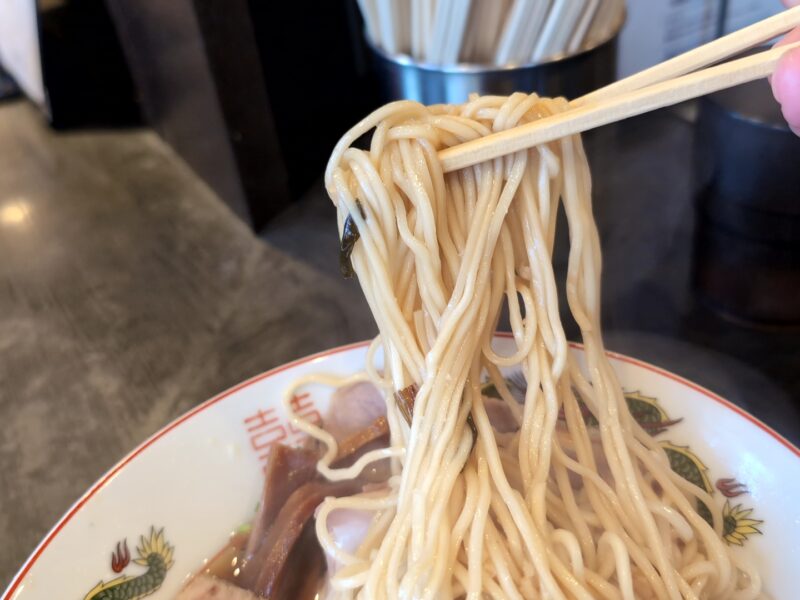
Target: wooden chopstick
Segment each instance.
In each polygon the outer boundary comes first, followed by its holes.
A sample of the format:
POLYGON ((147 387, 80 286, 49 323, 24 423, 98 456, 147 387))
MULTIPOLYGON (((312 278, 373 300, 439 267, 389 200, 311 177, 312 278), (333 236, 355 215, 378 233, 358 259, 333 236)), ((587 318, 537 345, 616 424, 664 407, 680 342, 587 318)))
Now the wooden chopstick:
POLYGON ((800 25, 800 6, 786 10, 775 15, 689 51, 576 99, 571 102, 571 106, 579 106, 606 99, 618 94, 635 90, 706 67, 777 37, 800 25))
POLYGON ((563 137, 586 131, 607 124, 761 78, 768 76, 773 72, 780 58, 786 53, 800 46, 800 41, 722 64, 597 102, 588 104, 559 114, 480 138, 440 151, 438 155, 445 172, 453 171, 525 149, 563 137))

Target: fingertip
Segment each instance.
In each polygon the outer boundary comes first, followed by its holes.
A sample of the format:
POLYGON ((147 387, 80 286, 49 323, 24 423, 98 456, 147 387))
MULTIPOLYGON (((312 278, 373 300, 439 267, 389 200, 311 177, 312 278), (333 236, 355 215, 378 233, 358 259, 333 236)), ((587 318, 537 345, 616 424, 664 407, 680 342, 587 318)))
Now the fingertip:
POLYGON ((777 101, 781 104, 783 115, 793 127, 800 127, 800 49, 788 53, 782 57, 772 77, 772 83, 773 93, 777 101))
POLYGON ((793 43, 800 41, 800 27, 794 29, 788 33, 775 44, 776 47, 787 45, 793 43))

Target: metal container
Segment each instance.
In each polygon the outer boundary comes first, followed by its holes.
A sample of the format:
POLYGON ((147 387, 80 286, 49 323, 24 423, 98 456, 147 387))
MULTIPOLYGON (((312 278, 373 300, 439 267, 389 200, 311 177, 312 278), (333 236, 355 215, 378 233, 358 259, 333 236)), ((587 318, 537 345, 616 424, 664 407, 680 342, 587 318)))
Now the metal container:
POLYGON ((792 133, 782 116, 766 80, 760 80, 707 96, 701 100, 695 139, 695 179, 698 216, 696 235, 694 280, 701 299, 723 313, 740 321, 777 326, 800 326, 800 173, 796 157, 800 155, 800 139, 792 133))
POLYGON ((545 96, 575 98, 614 81, 618 35, 626 19, 623 12, 616 26, 612 28, 607 38, 574 54, 557 56, 535 64, 505 66, 462 64, 448 66, 420 63, 405 55, 389 55, 366 39, 372 54, 372 66, 378 80, 382 101, 404 99, 415 100, 427 105, 442 103, 454 104, 466 102, 469 93, 508 95, 514 92, 535 92, 545 96))

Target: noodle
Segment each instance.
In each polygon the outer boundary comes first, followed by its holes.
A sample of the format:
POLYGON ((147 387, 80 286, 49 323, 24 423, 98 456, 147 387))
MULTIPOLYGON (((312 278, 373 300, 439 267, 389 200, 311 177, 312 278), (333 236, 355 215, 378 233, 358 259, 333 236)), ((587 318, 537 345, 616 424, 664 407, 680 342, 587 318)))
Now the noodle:
MULTIPOLYGON (((630 417, 620 384, 606 356, 600 331, 600 244, 592 215, 590 174, 580 138, 573 137, 445 175, 436 155, 440 149, 565 110, 566 102, 513 93, 512 97, 472 97, 465 105, 425 107, 412 102, 396 102, 379 109, 348 132, 335 148, 326 172, 326 186, 337 207, 340 230, 348 219, 359 234, 349 258, 381 332, 369 349, 367 371, 354 380, 370 379, 385 393, 391 447, 369 452, 346 470, 330 467, 337 448, 333 436, 293 415, 294 422, 326 447, 318 469, 329 479, 353 478, 370 462, 391 458, 393 476, 383 490, 323 502, 315 526, 320 542, 342 567, 329 575, 328 597, 345 599, 444 598, 623 598, 758 598, 761 590, 758 575, 736 561, 720 536, 721 515, 706 493, 672 473, 664 450, 630 417), (566 292, 570 310, 581 331, 589 379, 582 374, 570 352, 560 318, 552 255, 559 202, 567 215, 570 243, 566 292), (376 516, 360 548, 350 555, 337 547, 328 530, 326 517, 338 507, 370 511, 376 516), (481 388, 488 375, 517 429, 503 434, 494 429, 481 388), (490 345, 503 309, 507 309, 515 347, 510 355, 499 355, 490 345), (499 368, 519 368, 526 379, 524 400, 519 404, 499 368), (715 530, 693 508, 699 498, 712 510, 715 530), (589 410, 600 425, 591 436, 582 413, 589 410), (412 408, 398 405, 407 389, 416 389, 412 408), (356 149, 352 144, 372 130, 369 150, 356 149), (383 349, 383 371, 374 364, 377 349, 383 349)), ((284 407, 291 413, 289 399, 296 388, 312 380, 336 386, 344 382, 319 376, 299 382, 286 393, 284 407)))

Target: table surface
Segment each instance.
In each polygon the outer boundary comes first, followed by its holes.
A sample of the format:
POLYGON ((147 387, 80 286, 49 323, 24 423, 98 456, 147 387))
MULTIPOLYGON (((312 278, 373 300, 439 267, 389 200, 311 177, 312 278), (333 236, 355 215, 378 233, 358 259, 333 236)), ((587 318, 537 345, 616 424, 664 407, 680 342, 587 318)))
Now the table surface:
MULTIPOLYGON (((355 283, 339 278, 334 214, 320 184, 258 236, 253 235, 159 139, 147 130, 53 134, 30 105, 16 101, 0 107, 0 424, 0 539, 16 542, 0 544, 0 589, 5 585, 42 536, 81 493, 136 444, 194 405, 248 377, 302 355, 374 335, 375 328, 355 283)), ((690 194, 691 126, 671 112, 662 112, 602 130, 586 140, 595 175, 595 206, 604 249, 603 304, 607 346, 677 372, 740 404, 797 443, 800 439, 800 333, 788 331, 756 331, 726 321, 696 302, 690 283, 694 215, 690 194)), ((564 273, 566 236, 559 237, 555 270, 564 273)), ((574 325, 567 324, 569 338, 579 339, 574 325)))

